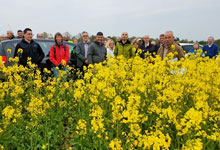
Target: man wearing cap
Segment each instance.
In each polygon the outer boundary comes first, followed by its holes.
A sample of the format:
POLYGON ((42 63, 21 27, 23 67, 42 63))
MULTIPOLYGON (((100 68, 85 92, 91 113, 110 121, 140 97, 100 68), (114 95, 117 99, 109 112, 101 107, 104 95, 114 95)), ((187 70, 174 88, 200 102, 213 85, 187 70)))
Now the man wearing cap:
POLYGON ((174 40, 174 41, 178 46, 182 46, 180 44, 180 40, 177 36, 174 40))
POLYGON ((88 57, 87 55, 88 62, 89 64, 93 64, 103 62, 105 59, 106 61, 107 50, 103 43, 103 34, 102 32, 98 32, 96 38, 96 40, 89 46, 88 51, 88 57))

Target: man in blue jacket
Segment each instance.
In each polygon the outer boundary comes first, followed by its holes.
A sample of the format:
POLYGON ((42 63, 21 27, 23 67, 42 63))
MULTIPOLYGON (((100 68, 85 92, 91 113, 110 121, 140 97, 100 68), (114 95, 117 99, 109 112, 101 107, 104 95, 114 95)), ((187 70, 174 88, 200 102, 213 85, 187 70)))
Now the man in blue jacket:
POLYGON ((216 57, 219 53, 219 49, 217 45, 215 44, 214 43, 214 37, 209 37, 208 40, 208 45, 205 45, 203 48, 203 53, 204 51, 206 58, 208 55, 209 58, 216 57))

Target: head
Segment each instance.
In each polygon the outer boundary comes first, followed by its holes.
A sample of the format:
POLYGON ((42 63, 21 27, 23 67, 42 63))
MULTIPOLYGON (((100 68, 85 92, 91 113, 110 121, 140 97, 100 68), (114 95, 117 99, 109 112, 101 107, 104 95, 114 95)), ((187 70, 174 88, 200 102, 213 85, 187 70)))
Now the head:
POLYGON ((3 41, 7 39, 6 35, 2 34, 0 37, 0 41, 3 41))
POLYGON ((177 36, 174 40, 174 42, 178 45, 180 40, 177 36))
POLYGON ((122 38, 118 37, 116 38, 116 42, 119 42, 121 39, 122 38))
POLYGON ((113 50, 115 46, 115 44, 113 40, 108 40, 106 44, 106 47, 109 49, 113 50))
POLYGON ((76 38, 74 38, 73 43, 76 44, 78 43, 78 39, 76 38))
POLYGON ((123 41, 127 41, 128 39, 128 33, 127 32, 123 32, 121 36, 122 40, 123 41))
POLYGON ((63 41, 63 37, 61 33, 57 32, 54 37, 56 45, 57 44, 61 44, 63 41))
POLYGON ((43 39, 43 34, 39 33, 37 35, 38 40, 39 39, 43 39))
POLYGON ((32 30, 30 28, 26 28, 24 31, 24 38, 25 40, 30 42, 32 39, 33 33, 32 35, 32 30))
POLYGON ((214 42, 214 37, 210 36, 208 39, 208 45, 212 45, 214 42))
POLYGON ((48 37, 48 39, 54 39, 53 35, 51 33, 48 37))
POLYGON ((88 32, 84 31, 83 30, 82 35, 83 42, 86 42, 86 44, 89 40, 88 32))
POLYGON ((165 43, 167 46, 171 46, 173 44, 174 40, 174 36, 172 31, 167 31, 165 34, 164 39, 165 37, 165 43))
POLYGON ((194 43, 193 46, 193 48, 197 50, 198 48, 199 50, 199 43, 194 43))
POLYGON ((143 45, 143 40, 142 39, 138 39, 137 42, 140 48, 141 45, 143 45))
POLYGON ((165 39, 164 36, 166 35, 162 34, 161 33, 160 37, 159 41, 160 39, 160 44, 164 44, 165 39))
POLYGON ((62 35, 63 39, 63 41, 68 41, 68 39, 66 35, 62 35))
POLYGON ((144 37, 144 41, 147 45, 148 44, 150 40, 150 36, 149 35, 145 35, 144 37))
POLYGON ((110 35, 109 37, 108 35, 107 40, 107 41, 112 40, 110 35))
POLYGON ((139 48, 139 45, 138 40, 135 40, 132 42, 135 49, 139 48))
POLYGON ((23 34, 22 30, 18 30, 17 33, 17 37, 19 38, 23 38, 23 34))
POLYGON ((7 31, 7 35, 8 39, 13 39, 14 37, 14 35, 12 31, 7 31))
POLYGON ((102 44, 103 40, 103 33, 102 32, 98 32, 96 36, 96 41, 100 44, 102 44))
POLYGON ((156 45, 156 41, 152 41, 151 43, 152 45, 156 45))

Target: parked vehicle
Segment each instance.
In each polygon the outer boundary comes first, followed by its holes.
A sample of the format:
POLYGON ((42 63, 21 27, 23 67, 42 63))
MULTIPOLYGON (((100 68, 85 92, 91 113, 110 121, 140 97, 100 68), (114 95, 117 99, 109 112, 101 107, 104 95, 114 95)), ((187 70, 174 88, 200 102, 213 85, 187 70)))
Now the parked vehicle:
MULTIPOLYGON (((189 51, 189 50, 193 49, 193 43, 180 43, 180 44, 185 52, 188 53, 189 51)), ((203 45, 199 45, 199 49, 202 49, 203 47, 203 45)))
MULTIPOLYGON (((5 65, 8 66, 12 65, 12 63, 8 61, 11 57, 13 58, 14 56, 15 48, 17 44, 22 40, 20 39, 12 39, 14 40, 9 40, 1 42, 0 45, 0 56, 6 56, 7 60, 7 61, 5 65), (11 49, 11 51, 10 52, 7 50, 11 49)), ((54 40, 44 39, 34 39, 41 47, 45 55, 45 57, 42 61, 40 66, 38 66, 42 69, 44 68, 51 69, 52 65, 52 64, 49 59, 49 52, 51 45, 55 44, 54 40)), ((71 66, 75 66, 76 64, 76 45, 72 43, 67 42, 63 42, 69 46, 70 54, 70 58, 69 65, 71 66)))

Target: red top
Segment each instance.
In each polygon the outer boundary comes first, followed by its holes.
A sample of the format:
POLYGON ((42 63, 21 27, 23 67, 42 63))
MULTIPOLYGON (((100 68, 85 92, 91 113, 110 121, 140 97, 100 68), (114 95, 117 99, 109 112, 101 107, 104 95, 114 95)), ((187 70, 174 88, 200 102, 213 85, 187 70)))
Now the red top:
POLYGON ((6 64, 7 60, 7 57, 5 56, 0 56, 3 63, 6 64))
POLYGON ((67 62, 65 63, 68 64, 69 58, 69 48, 67 44, 65 44, 66 48, 66 50, 64 50, 63 45, 63 44, 59 46, 56 44, 55 49, 56 49, 55 51, 55 55, 54 52, 54 46, 52 45, 50 49, 49 58, 50 56, 50 61, 56 66, 58 66, 61 62, 62 58, 63 59, 67 62))

